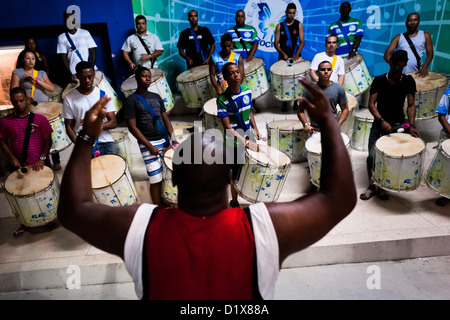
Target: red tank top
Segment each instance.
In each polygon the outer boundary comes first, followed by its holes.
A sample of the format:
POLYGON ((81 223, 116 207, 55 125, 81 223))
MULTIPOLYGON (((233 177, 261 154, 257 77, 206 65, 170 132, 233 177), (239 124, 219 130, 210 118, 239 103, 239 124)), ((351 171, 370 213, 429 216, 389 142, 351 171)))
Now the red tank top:
POLYGON ((246 300, 253 299, 252 285, 253 267, 255 256, 255 242, 249 221, 243 209, 238 208, 226 209, 212 216, 204 218, 192 216, 174 208, 168 208, 157 211, 152 218, 146 233, 144 251, 144 290, 148 299, 181 300, 246 300))

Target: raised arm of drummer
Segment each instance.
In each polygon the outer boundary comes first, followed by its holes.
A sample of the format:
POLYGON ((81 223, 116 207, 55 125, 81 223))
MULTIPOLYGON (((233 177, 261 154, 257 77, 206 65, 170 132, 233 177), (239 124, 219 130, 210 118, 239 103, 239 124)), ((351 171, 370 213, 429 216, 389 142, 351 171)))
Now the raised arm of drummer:
POLYGON ((319 192, 307 195, 293 202, 265 204, 271 216, 278 240, 280 256, 279 257, 280 265, 286 257, 311 245, 323 237, 353 210, 356 203, 356 191, 349 154, 343 142, 338 124, 331 112, 328 99, 321 89, 307 80, 299 80, 314 97, 312 103, 305 101, 298 108, 306 108, 312 119, 317 122, 321 130, 322 155, 321 174, 321 186, 319 192))
POLYGON ((120 207, 114 207, 93 202, 91 173, 92 143, 101 134, 103 118, 106 114, 106 105, 110 98, 104 96, 87 112, 84 119, 83 130, 84 138, 78 138, 76 142, 62 179, 60 191, 60 198, 58 208, 58 219, 62 225, 96 247, 107 252, 123 257, 123 250, 128 230, 138 206, 136 205, 120 207))

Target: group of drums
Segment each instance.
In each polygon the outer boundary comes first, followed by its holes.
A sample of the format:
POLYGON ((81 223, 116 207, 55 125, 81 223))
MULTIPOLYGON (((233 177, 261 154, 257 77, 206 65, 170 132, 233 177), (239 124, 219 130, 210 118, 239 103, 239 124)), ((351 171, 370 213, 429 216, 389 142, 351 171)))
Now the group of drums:
MULTIPOLYGON (((275 120, 266 124, 268 138, 267 145, 260 145, 260 151, 256 152, 246 149, 245 163, 238 175, 235 185, 240 196, 251 202, 276 202, 281 193, 292 163, 308 161, 311 183, 320 188, 321 147, 320 132, 311 135, 305 132, 299 120, 275 120)), ((425 142, 402 133, 393 133, 377 140, 373 182, 385 190, 395 191, 411 191, 417 189, 422 179, 425 148, 425 142)), ((26 173, 19 170, 11 174, 5 181, 6 194, 11 207, 19 222, 29 227, 41 226, 55 220, 59 193, 59 184, 52 170, 46 167, 37 173, 29 169, 26 173)), ((137 192, 129 170, 133 166, 127 130, 118 129, 112 132, 119 155, 104 155, 93 159, 91 164, 94 201, 116 207, 137 203, 137 192)), ((367 108, 359 108, 360 104, 367 105, 369 90, 372 80, 362 56, 346 61, 346 74, 344 86, 349 102, 349 116, 341 128, 342 139, 348 150, 367 151, 368 139, 373 118, 367 108)), ((310 61, 301 59, 292 64, 280 60, 270 67, 270 85, 265 71, 263 59, 255 58, 249 63, 245 63, 245 84, 252 89, 252 98, 257 99, 270 90, 278 101, 293 101, 301 97, 304 89, 297 79, 301 76, 309 79, 310 61)), ((217 116, 216 94, 209 78, 209 66, 199 66, 184 72, 175 79, 187 108, 203 108, 204 128, 224 130, 217 116)), ((425 123, 424 128, 436 127, 436 109, 440 99, 447 88, 447 78, 431 71, 427 78, 419 79, 415 76, 418 91, 416 95, 417 123, 425 123)), ((51 153, 61 152, 71 144, 65 131, 64 121, 61 117, 63 99, 76 85, 70 86, 49 96, 49 102, 40 102, 32 111, 45 115, 53 127, 51 153)), ((450 198, 450 139, 441 131, 437 152, 425 175, 425 181, 430 188, 442 196, 450 198)), ((169 148, 163 155, 163 175, 162 198, 168 204, 177 205, 177 188, 172 185, 172 161, 174 150, 169 148)), ((162 69, 152 69, 152 83, 148 90, 160 94, 168 113, 174 107, 174 99, 162 69)), ((117 111, 122 107, 121 102, 101 71, 97 71, 95 84, 112 98, 117 111)), ((136 82, 133 76, 122 83, 121 89, 126 97, 136 91, 136 82)), ((185 125, 174 128, 179 142, 187 138, 192 130, 185 125)), ((0 116, 8 114, 13 109, 1 107, 0 116)))

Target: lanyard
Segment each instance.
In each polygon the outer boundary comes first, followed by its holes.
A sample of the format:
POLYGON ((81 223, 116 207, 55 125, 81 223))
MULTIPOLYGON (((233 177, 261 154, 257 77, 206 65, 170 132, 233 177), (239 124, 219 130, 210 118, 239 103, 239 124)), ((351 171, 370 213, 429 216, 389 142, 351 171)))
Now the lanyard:
POLYGON ((287 36, 287 40, 286 45, 287 46, 291 48, 291 50, 293 50, 292 54, 295 55, 296 52, 298 47, 298 40, 294 49, 291 47, 293 46, 291 37, 286 21, 284 21, 283 24, 284 24, 285 32, 287 36))
POLYGON ((34 82, 32 83, 31 96, 33 98, 36 85, 36 80, 38 75, 38 71, 34 69, 33 70, 33 74, 34 82))
POLYGON ((191 35, 192 35, 195 42, 196 48, 197 53, 200 53, 202 58, 203 62, 206 60, 204 56, 203 51, 201 50, 199 41, 197 36, 194 30, 192 28, 190 29, 191 35))
POLYGON ((332 66, 333 71, 337 60, 337 55, 335 55, 333 56, 332 65, 332 66))

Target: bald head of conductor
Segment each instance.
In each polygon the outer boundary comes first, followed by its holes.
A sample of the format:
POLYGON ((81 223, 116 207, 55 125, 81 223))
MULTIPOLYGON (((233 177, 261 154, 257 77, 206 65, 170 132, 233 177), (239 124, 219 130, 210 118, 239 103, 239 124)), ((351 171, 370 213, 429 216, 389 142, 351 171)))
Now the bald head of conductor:
MULTIPOLYGON (((144 292, 149 292, 156 299, 161 297, 159 290, 165 291, 164 298, 194 299, 200 297, 207 299, 224 298, 221 292, 228 292, 226 299, 251 299, 256 297, 252 293, 253 264, 257 262, 257 272, 268 272, 273 275, 269 284, 257 286, 263 298, 273 298, 277 273, 283 261, 291 254, 306 248, 319 240, 352 211, 356 203, 356 193, 350 159, 341 137, 337 123, 330 111, 327 98, 319 87, 306 80, 299 80, 315 98, 314 103, 306 102, 302 105, 322 128, 322 166, 320 191, 291 202, 267 203, 254 204, 249 207, 249 216, 240 208, 228 208, 228 189, 231 177, 230 165, 217 161, 208 165, 205 156, 212 155, 217 160, 223 157, 223 143, 205 133, 194 133, 175 150, 174 160, 173 181, 179 191, 178 208, 160 208, 155 212, 148 204, 114 207, 93 202, 91 176, 91 161, 92 145, 85 139, 77 139, 62 180, 58 216, 62 225, 96 247, 125 259, 125 264, 130 266, 129 256, 136 257, 146 263, 136 263, 143 272, 134 278, 136 286, 144 285, 144 292), (161 253, 155 261, 147 246, 156 243, 167 244, 174 240, 182 246, 181 254, 161 253), (205 261, 205 255, 190 254, 193 249, 207 250, 209 268, 202 270, 202 275, 192 281, 192 274, 183 272, 185 268, 197 272, 197 261, 205 261), (161 232, 151 226, 160 223, 161 219, 167 222, 165 229, 181 228, 184 232, 161 232), (255 246, 269 254, 271 258, 263 264, 255 254, 255 246), (165 286, 155 289, 155 282, 142 280, 149 278, 161 283, 177 281, 175 286, 165 286), (236 228, 243 231, 238 234, 239 243, 232 237, 225 237, 227 231, 235 234, 236 228), (199 237, 205 245, 200 248, 191 246, 199 237), (140 237, 134 232, 128 232, 130 228, 144 230, 140 237), (156 218, 143 222, 140 218, 151 217, 152 211, 156 218), (136 241, 142 244, 141 250, 131 245, 136 241), (159 266, 166 262, 167 268, 153 268, 154 263, 159 266), (234 250, 224 250, 231 243, 234 250), (243 268, 249 272, 236 273, 243 268), (199 227, 194 229, 188 228, 192 224, 199 227), (211 228, 217 232, 211 237, 211 228), (261 246, 264 236, 268 240, 261 246), (251 216, 253 228, 248 223, 251 216), (251 255, 239 255, 249 251, 251 255), (174 161, 180 157, 187 160, 174 161), (239 217, 231 222, 230 217, 239 217)), ((100 133, 108 97, 104 97, 87 112, 84 121, 85 134, 94 140, 100 133)))

